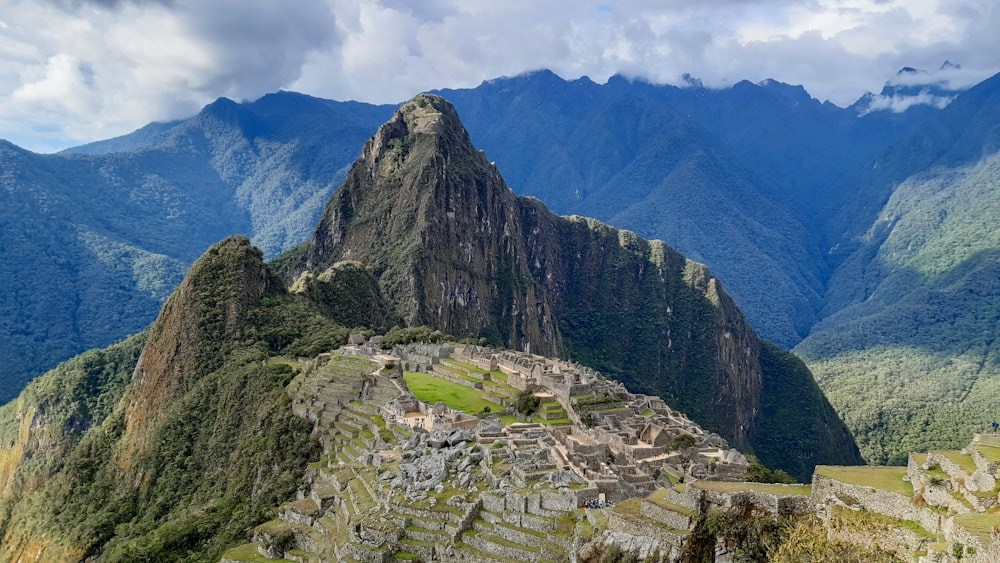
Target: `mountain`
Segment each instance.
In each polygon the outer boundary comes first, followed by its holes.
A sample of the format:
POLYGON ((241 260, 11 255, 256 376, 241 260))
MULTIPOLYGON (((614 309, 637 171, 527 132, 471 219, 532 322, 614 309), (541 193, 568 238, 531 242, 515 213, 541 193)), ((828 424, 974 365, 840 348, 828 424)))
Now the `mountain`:
POLYGON ((146 332, 104 350, 89 352, 34 380, 16 400, 0 408, 0 559, 62 561, 100 557, 101 561, 170 560, 203 561, 217 559, 225 547, 242 541, 246 528, 267 519, 278 503, 294 495, 307 464, 319 451, 310 423, 293 415, 284 388, 294 374, 291 366, 267 362, 276 353, 311 356, 346 342, 347 330, 312 312, 287 292, 246 237, 231 237, 210 248, 195 264, 146 332))
POLYGON ((955 99, 965 88, 952 86, 947 78, 949 74, 960 69, 960 65, 945 61, 937 71, 933 73, 909 67, 904 67, 898 71, 895 77, 886 83, 878 95, 868 92, 849 108, 862 115, 873 112, 886 110, 897 113, 914 108, 927 113, 933 113, 932 108, 942 109, 955 99))
MULTIPOLYGON (((871 112, 865 116, 811 99, 802 88, 769 81, 724 89, 661 86, 615 77, 602 86, 585 79, 566 81, 547 71, 487 82, 476 89, 446 91, 468 123, 473 139, 496 159, 518 193, 538 196, 558 213, 592 216, 651 238, 658 238, 717 271, 760 334, 788 348, 798 343, 817 320, 831 267, 826 249, 846 244, 840 223, 823 229, 836 202, 855 199, 848 180, 864 159, 918 121, 912 113, 871 112)), ((192 261, 211 244, 231 232, 245 233, 271 257, 303 241, 361 145, 392 112, 393 107, 324 100, 281 91, 250 103, 219 99, 191 119, 149 125, 129 135, 70 149, 56 155, 36 155, 5 143, 0 159, 6 191, 1 254, 8 293, 0 301, 0 351, 8 360, 0 374, 0 399, 11 398, 30 377, 89 347, 102 346, 140 330, 192 261), (50 291, 38 291, 33 279, 46 278, 50 291)))
POLYGON ((900 463, 911 447, 950 447, 971 431, 984 429, 997 415, 996 393, 1000 382, 1000 352, 996 344, 997 322, 1000 317, 1000 196, 1000 127, 1000 76, 995 76, 956 98, 940 115, 881 154, 867 181, 866 199, 859 201, 852 218, 870 223, 854 250, 830 280, 826 317, 796 349, 814 370, 820 382, 861 442, 868 461, 900 463))
POLYGON ((514 195, 485 154, 475 149, 453 106, 440 97, 424 94, 407 103, 371 139, 326 208, 306 248, 296 252, 299 263, 287 268, 288 281, 323 270, 342 260, 360 261, 371 269, 388 301, 409 325, 426 325, 447 333, 477 337, 501 345, 542 354, 565 355, 619 379, 635 389, 659 395, 734 444, 754 450, 764 462, 802 476, 820 459, 837 459, 840 464, 860 462, 850 438, 803 365, 785 352, 761 342, 718 280, 703 265, 690 261, 660 241, 649 242, 591 219, 555 216, 537 199, 514 195), (758 432, 758 427, 767 423, 773 432, 758 432))
POLYGON ((517 194, 536 196, 558 213, 591 216, 649 238, 660 239, 689 256, 707 264, 722 278, 758 333, 788 348, 797 344, 820 318, 825 286, 840 255, 827 251, 843 241, 842 224, 831 221, 844 204, 855 199, 856 180, 870 157, 928 116, 915 113, 873 112, 861 117, 854 111, 814 100, 803 88, 771 81, 755 84, 745 81, 719 91, 698 86, 676 87, 614 77, 601 86, 585 78, 568 82, 545 70, 520 76, 489 81, 474 89, 439 91, 461 112, 473 138, 497 162, 517 194))
MULTIPOLYGON (((6 560, 215 561, 227 547, 247 541, 247 530, 273 517, 276 506, 295 497, 321 447, 311 422, 294 414, 287 387, 297 372, 309 367, 287 358, 311 358, 345 343, 348 335, 342 319, 367 318, 369 327, 383 332, 388 322, 427 323, 434 327, 507 342, 532 351, 551 349, 605 367, 623 380, 690 406, 698 418, 754 451, 764 460, 804 476, 816 462, 860 462, 854 443, 805 368, 795 357, 759 339, 712 273, 658 241, 649 242, 591 219, 556 217, 534 198, 516 197, 484 154, 474 148, 453 107, 436 96, 420 96, 404 105, 370 140, 327 206, 307 246, 287 254, 270 267, 248 238, 234 235, 209 248, 192 266, 147 330, 107 349, 88 352, 33 381, 17 399, 0 408, 0 558, 6 560), (290 293, 275 269, 296 278, 290 293)), ((363 395, 368 373, 355 368, 352 377, 363 395)), ((657 405, 676 422, 681 415, 657 405)))
POLYGON ((0 293, 0 356, 6 359, 0 371, 0 401, 12 399, 30 378, 88 348, 101 347, 143 329, 195 259, 213 243, 232 233, 246 233, 271 256, 305 239, 326 202, 365 139, 392 111, 384 107, 326 101, 290 93, 277 93, 245 105, 221 98, 187 121, 152 125, 125 137, 88 145, 55 155, 36 155, 7 143, 0 143, 0 273, 5 292, 0 293))
MULTIPOLYGON (((485 149, 517 193, 537 196, 557 213, 592 216, 648 239, 658 239, 712 269, 760 336, 787 348, 795 345, 815 363, 823 357, 812 351, 830 335, 861 352, 871 340, 867 323, 850 323, 872 311, 856 307, 870 290, 858 280, 874 280, 870 263, 886 225, 878 218, 899 185, 935 172, 933 166, 960 170, 993 155, 989 88, 956 91, 949 106, 919 105, 865 111, 815 101, 799 86, 766 81, 710 90, 691 78, 682 88, 614 77, 602 86, 584 78, 570 82, 544 71, 486 82, 474 89, 443 91, 461 114, 476 145, 485 149)), ((0 352, 7 360, 0 375, 0 397, 12 397, 29 378, 87 347, 102 346, 142 330, 187 267, 211 243, 232 232, 246 233, 271 257, 305 239, 360 146, 392 112, 393 108, 327 101, 285 91, 240 104, 222 98, 189 120, 152 125, 124 137, 76 148, 59 155, 35 155, 8 144, 0 146, 4 209, 0 230, 0 274, 9 290, 0 297, 0 352)), ((958 320, 966 309, 957 308, 943 338, 971 344, 981 337, 958 320)), ((937 78, 908 71, 890 81, 883 93, 907 94, 908 88, 937 78)), ((938 227, 932 219, 910 222, 907 248, 918 248, 938 227)), ((299 288, 308 294, 339 294, 319 269, 299 288)), ((989 200, 988 190, 955 192, 958 199, 989 200)), ((956 445, 967 436, 964 432, 928 434, 956 445)), ((386 326, 397 324, 410 311, 383 311, 386 326)), ((914 277, 906 287, 882 295, 909 294, 923 282, 914 277)), ((958 173, 938 177, 944 187, 967 176, 958 173)), ((510 327, 498 325, 489 337, 498 340, 510 327)), ((979 285, 972 284, 969 303, 978 303, 979 285)), ((975 247, 990 257, 987 236, 975 247)), ((893 202, 907 208, 902 190, 893 202)), ((929 444, 911 444, 898 449, 924 449, 929 444)), ((830 393, 833 378, 819 378, 830 393)), ((889 459, 866 449, 874 461, 889 459)), ((925 280, 932 292, 939 281, 925 280)))

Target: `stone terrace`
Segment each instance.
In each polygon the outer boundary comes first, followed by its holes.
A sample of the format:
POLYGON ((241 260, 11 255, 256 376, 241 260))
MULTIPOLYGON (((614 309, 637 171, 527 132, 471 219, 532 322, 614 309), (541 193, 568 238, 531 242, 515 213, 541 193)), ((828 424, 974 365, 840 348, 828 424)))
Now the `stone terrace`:
POLYGON ((965 450, 912 453, 907 467, 817 467, 811 486, 745 483, 747 461, 720 438, 706 432, 658 398, 633 393, 583 366, 521 353, 458 345, 410 345, 385 353, 374 340, 353 334, 348 346, 312 360, 287 388, 296 414, 312 421, 324 454, 310 466, 296 499, 283 505, 277 518, 256 528, 253 543, 229 550, 222 561, 240 563, 264 559, 306 562, 471 561, 568 561, 588 545, 613 544, 653 561, 678 561, 685 541, 701 514, 713 509, 778 517, 814 514, 828 520, 860 515, 876 516, 892 532, 879 540, 882 546, 925 563, 961 561, 1000 562, 1000 436, 979 434, 965 450), (481 420, 443 404, 423 404, 407 389, 402 370, 423 372, 476 391, 512 412, 519 393, 530 392, 541 401, 538 414, 506 426, 495 413, 481 420))
POLYGON ((921 561, 932 562, 954 561, 954 553, 963 553, 962 561, 1000 562, 1000 542, 996 533, 1000 528, 1000 487, 998 483, 1000 460, 1000 438, 994 435, 976 435, 971 444, 962 450, 938 451, 910 454, 908 467, 817 467, 813 480, 812 498, 821 517, 828 518, 851 511, 865 511, 882 515, 897 525, 900 551, 921 553, 921 561))
MULTIPOLYGON (((656 398, 628 393, 624 387, 582 367, 523 354, 447 345, 410 345, 386 353, 375 344, 353 336, 349 345, 336 352, 319 356, 288 386, 295 414, 313 421, 324 453, 313 465, 296 499, 283 505, 277 519, 257 527, 254 537, 258 557, 299 561, 565 561, 586 541, 615 541, 603 536, 593 514, 607 513, 603 522, 614 517, 611 505, 633 497, 645 507, 644 522, 663 520, 658 526, 675 527, 681 539, 693 523, 692 512, 654 498, 673 480, 703 475, 731 478, 745 473, 746 461, 718 437, 707 433, 656 398), (403 369, 416 369, 477 390, 501 405, 512 405, 524 389, 540 399, 540 411, 529 421, 504 425, 496 415, 465 426, 465 415, 442 404, 424 405, 410 393, 402 376, 403 369), (406 413, 418 413, 431 423, 414 425, 406 413), (690 436, 679 451, 671 448, 678 436, 690 436), (582 417, 591 427, 579 426, 582 417)), ((246 561, 235 555, 254 548, 250 544, 228 552, 227 561, 246 561)))

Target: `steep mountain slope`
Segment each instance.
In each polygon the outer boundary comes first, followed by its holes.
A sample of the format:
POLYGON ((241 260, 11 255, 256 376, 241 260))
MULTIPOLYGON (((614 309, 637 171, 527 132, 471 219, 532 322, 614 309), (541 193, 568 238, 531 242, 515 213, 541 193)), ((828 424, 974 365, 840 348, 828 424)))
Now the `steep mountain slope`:
POLYGON ((858 204, 879 209, 856 250, 832 278, 827 303, 829 315, 797 349, 816 371, 818 379, 861 442, 868 461, 899 462, 912 447, 953 446, 974 430, 985 428, 996 416, 996 393, 1000 385, 1000 354, 996 341, 1000 304, 1000 153, 1000 75, 959 96, 939 117, 896 145, 879 160, 866 201, 858 204))
POLYGON ((0 559, 65 561, 100 555, 102 561, 169 560, 203 561, 217 559, 223 548, 243 540, 246 528, 267 519, 278 502, 293 496, 306 465, 318 446, 309 423, 293 416, 284 388, 294 373, 288 365, 266 362, 276 352, 312 355, 345 342, 348 331, 313 313, 287 293, 246 238, 232 237, 211 248, 193 267, 146 334, 100 352, 90 352, 39 378, 17 400, 0 409, 0 428, 5 437, 0 447, 0 472, 5 492, 0 498, 0 559), (285 335, 285 344, 276 347, 271 344, 274 334, 285 335))
POLYGON ((270 255, 303 241, 360 145, 392 111, 362 104, 343 104, 281 92, 245 105, 221 99, 187 121, 149 127, 127 137, 78 148, 59 155, 36 155, 4 142, 0 147, 0 277, 6 290, 0 294, 0 356, 6 360, 0 370, 0 401, 14 397, 27 380, 84 349, 101 346, 143 329, 193 260, 212 244, 230 233, 247 233, 270 255))
POLYGON ((425 324, 452 334, 480 336, 504 345, 546 354, 565 354, 616 377, 642 391, 660 394, 690 416, 738 445, 757 449, 762 461, 799 473, 822 458, 848 463, 859 461, 849 436, 804 369, 789 373, 779 361, 767 362, 770 372, 762 370, 761 344, 735 304, 708 270, 658 241, 648 242, 627 231, 619 231, 590 219, 556 217, 535 199, 515 196, 483 153, 474 148, 453 107, 441 98, 425 94, 406 104, 371 140, 328 205, 298 265, 289 274, 321 270, 342 259, 358 260, 370 266, 388 300, 409 324, 425 324), (798 404, 811 415, 778 433, 770 448, 754 441, 754 430, 768 404, 798 404), (770 385, 770 379, 806 377, 805 393, 789 393, 790 387, 770 385), (761 396, 762 387, 775 395, 761 396))
MULTIPOLYGON (((651 85, 615 77, 604 86, 583 79, 567 82, 548 72, 540 72, 447 93, 467 118, 473 138, 500 162, 518 193, 539 196, 557 212, 593 216, 666 243, 711 266, 723 278, 759 333, 787 347, 797 343, 816 320, 829 271, 827 247, 850 248, 840 222, 824 229, 834 202, 853 199, 848 181, 859 162, 915 121, 907 114, 870 113, 864 116, 812 100, 802 89, 770 81, 718 90, 651 85)), ((129 135, 41 157, 6 144, 0 159, 6 191, 1 274, 10 290, 0 301, 0 347, 9 361, 0 373, 0 399, 11 397, 29 377, 86 348, 103 345, 141 329, 192 260, 216 240, 232 232, 246 233, 269 257, 303 241, 360 146, 393 111, 389 106, 334 102, 281 91, 247 104, 220 99, 189 120, 149 125, 129 135), (53 290, 40 293, 33 281, 43 275, 53 290)))
POLYGON ((853 197, 853 180, 868 157, 922 118, 924 114, 876 112, 861 117, 854 111, 818 102, 802 89, 773 81, 754 84, 744 81, 725 89, 711 90, 694 83, 684 89, 613 77, 603 86, 584 78, 568 82, 545 70, 530 74, 489 81, 472 90, 442 90, 464 117, 474 141, 496 160, 517 193, 538 197, 557 212, 591 216, 650 238, 657 238, 709 266, 720 275, 756 330, 764 337, 790 347, 801 340, 817 320, 833 257, 826 249, 841 242, 841 231, 827 226, 831 213, 853 197))

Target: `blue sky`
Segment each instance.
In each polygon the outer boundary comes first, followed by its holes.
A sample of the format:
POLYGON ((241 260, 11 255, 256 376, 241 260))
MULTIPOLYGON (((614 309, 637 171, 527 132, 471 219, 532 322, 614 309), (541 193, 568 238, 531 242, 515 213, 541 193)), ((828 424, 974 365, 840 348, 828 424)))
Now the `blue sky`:
POLYGON ((568 79, 586 75, 598 83, 617 73, 661 83, 678 83, 685 72, 701 79, 707 87, 724 87, 744 78, 755 82, 769 78, 804 86, 814 97, 847 106, 867 91, 877 91, 903 65, 935 71, 946 59, 962 66, 931 77, 967 87, 1000 71, 1000 10, 994 0, 640 0, 628 1, 530 0, 295 0, 0 0, 0 137, 40 153, 127 133, 147 123, 186 117, 221 95, 243 101, 283 88, 329 98, 395 104, 427 89, 473 87, 487 79, 547 67, 568 79))

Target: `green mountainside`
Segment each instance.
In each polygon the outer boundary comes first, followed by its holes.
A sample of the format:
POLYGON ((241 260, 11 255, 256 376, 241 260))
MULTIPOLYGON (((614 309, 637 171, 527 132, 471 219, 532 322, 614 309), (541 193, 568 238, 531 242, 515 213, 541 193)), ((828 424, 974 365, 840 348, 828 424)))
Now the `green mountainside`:
POLYGON ((829 284, 828 315, 795 350, 805 358, 860 443, 869 463, 901 463, 910 450, 929 447, 952 447, 973 431, 983 431, 998 415, 997 392, 1000 387, 1000 350, 997 346, 997 329, 1000 318, 1000 160, 1000 130, 996 125, 1000 110, 1000 77, 995 77, 962 95, 925 129, 913 134, 879 161, 879 168, 893 168, 880 174, 882 191, 892 190, 854 252, 840 267, 829 284))
MULTIPOLYGON (((901 113, 840 108, 813 99, 800 87, 768 81, 712 91, 692 81, 680 88, 615 77, 601 86, 585 78, 569 81, 543 71, 485 82, 475 89, 444 91, 460 113, 476 145, 488 151, 516 193, 540 197, 554 212, 595 217, 648 239, 658 239, 711 269, 723 282, 757 334, 803 355, 861 442, 870 461, 900 461, 907 450, 960 445, 970 430, 997 416, 984 385, 991 381, 994 303, 991 278, 995 263, 995 156, 997 152, 997 76, 961 94, 945 109, 916 107, 901 113), (908 393, 937 400, 904 400, 908 393)), ((245 104, 220 99, 189 120, 147 126, 130 135, 75 148, 58 155, 38 155, 0 143, 0 275, 7 289, 0 299, 0 400, 12 399, 29 379, 73 355, 141 332, 188 267, 210 244, 233 232, 246 234, 271 257, 305 240, 363 143, 395 108, 335 102, 282 91, 245 104)), ((483 300, 483 287, 459 287, 452 278, 434 281, 449 303, 440 313, 464 332, 521 345, 509 336, 543 332, 555 351, 568 352, 565 319, 554 322, 553 303, 533 298, 508 311, 489 311, 502 321, 490 325, 450 307, 473 293, 483 300)), ((374 303, 409 292, 401 262, 391 259, 371 270, 382 286, 358 285, 356 297, 374 303)), ((505 255, 499 263, 476 262, 474 269, 512 267, 509 287, 535 291, 536 265, 505 255)), ((295 289, 312 297, 338 293, 330 261, 295 289)), ((398 308, 379 310, 385 328, 435 311, 398 308)), ((372 224, 409 242, 425 226, 406 223, 383 225, 372 224)), ((461 263, 458 253, 437 262, 434 255, 418 267, 433 274, 461 263)), ((286 257, 274 267, 284 277, 297 260, 286 257)), ((315 310, 328 315, 340 307, 334 301, 315 310)), ((605 353, 579 345, 576 352, 598 357, 605 353)), ((416 210, 396 208, 393 215, 416 217, 416 210)), ((361 270, 340 269, 341 282, 361 270)), ((404 251, 386 244, 381 257, 404 251)), ((499 202, 483 201, 494 212, 499 202)))
POLYGON ((6 290, 0 293, 0 356, 6 360, 0 370, 0 402, 12 399, 31 378, 85 349, 104 346, 146 327, 191 263, 212 244, 232 233, 246 233, 269 255, 274 255, 303 240, 364 140, 392 111, 363 104, 342 104, 289 93, 277 93, 247 105, 221 99, 187 121, 151 126, 130 136, 85 146, 56 155, 37 155, 0 141, 0 278, 6 290))
POLYGON ((347 330, 312 312, 287 292, 246 237, 232 237, 211 248, 193 267, 148 331, 103 351, 89 352, 36 379, 17 400, 0 409, 0 475, 4 487, 0 502, 0 560, 69 561, 99 556, 102 561, 203 561, 217 559, 225 547, 244 541, 247 528, 269 518, 276 504, 293 496, 307 464, 320 447, 307 422, 294 416, 284 388, 294 375, 291 366, 267 362, 273 354, 313 355, 346 342, 347 330))
POLYGON ((368 264, 393 308, 411 325, 426 325, 450 334, 482 338, 495 344, 547 355, 565 355, 619 379, 638 391, 659 395, 738 446, 753 449, 765 463, 804 476, 819 459, 839 459, 838 464, 859 462, 852 441, 804 367, 782 358, 786 353, 768 347, 768 362, 761 362, 761 342, 716 278, 702 265, 691 261, 659 241, 649 242, 591 219, 557 217, 536 199, 515 196, 483 153, 474 148, 453 107, 441 98, 424 94, 407 104, 372 138, 327 207, 306 249, 297 252, 300 265, 287 267, 288 282, 345 259, 368 264), (754 432, 763 412, 781 403, 809 416, 776 420, 767 439, 754 432), (788 384, 771 384, 785 378, 788 384))
POLYGON ((903 113, 875 112, 864 115, 812 99, 803 88, 768 80, 755 85, 745 81, 717 91, 694 84, 683 87, 651 84, 616 76, 601 86, 585 78, 567 81, 546 70, 515 77, 492 80, 474 89, 440 91, 458 109, 474 140, 494 159, 517 194, 536 196, 557 213, 591 216, 649 239, 659 239, 693 259, 705 263, 721 278, 759 335, 788 348, 797 344, 820 318, 825 287, 838 256, 827 251, 844 240, 838 224, 830 224, 834 213, 855 198, 854 185, 873 155, 925 118, 916 111, 903 113))

